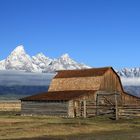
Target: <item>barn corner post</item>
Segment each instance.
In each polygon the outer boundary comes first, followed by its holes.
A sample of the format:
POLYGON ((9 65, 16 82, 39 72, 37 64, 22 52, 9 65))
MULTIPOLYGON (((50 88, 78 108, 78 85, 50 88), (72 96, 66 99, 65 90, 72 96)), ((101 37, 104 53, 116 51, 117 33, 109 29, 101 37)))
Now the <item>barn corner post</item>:
POLYGON ((115 120, 118 120, 119 119, 118 114, 118 96, 117 98, 118 95, 116 91, 114 97, 115 95, 115 120))
POLYGON ((86 105, 86 100, 85 98, 83 102, 84 104, 84 118, 88 117, 87 116, 86 105))
POLYGON ((98 116, 98 112, 99 100, 98 102, 99 98, 98 94, 96 94, 96 116, 98 116))

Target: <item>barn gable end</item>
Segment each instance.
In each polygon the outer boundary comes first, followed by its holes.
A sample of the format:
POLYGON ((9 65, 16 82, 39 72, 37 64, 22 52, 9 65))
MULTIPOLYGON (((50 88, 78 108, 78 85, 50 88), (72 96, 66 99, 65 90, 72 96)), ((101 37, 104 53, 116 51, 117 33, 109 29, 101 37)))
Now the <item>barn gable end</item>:
POLYGON ((118 76, 115 71, 111 68, 110 67, 102 77, 102 81, 100 86, 100 90, 110 91, 111 92, 116 92, 114 91, 121 93, 123 93, 123 90, 121 82, 118 76))
POLYGON ((84 78, 86 77, 70 78, 59 78, 53 79, 50 86, 48 91, 62 91, 77 90, 99 90, 101 81, 101 78, 103 77, 99 76, 97 77, 88 77, 84 78))
POLYGON ((103 75, 107 72, 109 68, 105 68, 96 69, 98 68, 91 69, 77 70, 68 70, 58 71, 58 73, 54 78, 51 83, 48 91, 60 91, 77 90, 99 90, 100 88, 101 82, 103 75))

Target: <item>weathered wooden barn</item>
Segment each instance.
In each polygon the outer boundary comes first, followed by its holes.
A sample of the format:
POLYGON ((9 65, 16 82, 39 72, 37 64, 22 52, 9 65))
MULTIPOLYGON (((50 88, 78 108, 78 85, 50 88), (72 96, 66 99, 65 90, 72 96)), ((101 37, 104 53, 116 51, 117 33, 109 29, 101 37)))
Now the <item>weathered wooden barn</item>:
POLYGON ((94 116, 99 114, 108 113, 114 110, 118 113, 117 108, 118 106, 133 105, 135 106, 140 105, 140 99, 125 92, 123 89, 121 81, 119 77, 112 67, 106 67, 104 68, 97 68, 78 70, 66 70, 58 71, 57 75, 54 77, 50 85, 48 92, 38 94, 21 99, 21 111, 23 115, 48 115, 55 116, 78 117, 87 117, 94 116))

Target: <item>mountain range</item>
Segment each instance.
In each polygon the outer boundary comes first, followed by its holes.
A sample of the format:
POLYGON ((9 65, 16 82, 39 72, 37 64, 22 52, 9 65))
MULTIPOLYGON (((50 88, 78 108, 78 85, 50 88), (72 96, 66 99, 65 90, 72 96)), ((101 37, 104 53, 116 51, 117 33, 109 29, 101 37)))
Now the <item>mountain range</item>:
MULTIPOLYGON (((18 70, 28 72, 32 72, 49 73, 53 73, 57 71, 58 70, 77 69, 82 69, 91 68, 91 67, 81 63, 79 63, 72 59, 68 54, 64 54, 58 58, 50 58, 46 56, 42 53, 40 53, 34 56, 29 56, 26 52, 23 45, 20 45, 15 48, 6 59, 0 61, 0 70, 18 70)), ((126 78, 136 78, 140 77, 140 68, 124 68, 118 71, 117 69, 116 71, 121 77, 126 78)))
POLYGON ((70 58, 68 54, 65 54, 61 56, 57 59, 53 59, 46 56, 42 53, 40 53, 34 56, 29 56, 24 49, 25 48, 21 45, 17 47, 16 47, 7 58, 1 61, 0 62, 0 70, 17 70, 29 72, 39 72, 43 73, 54 72, 58 70, 73 69, 79 69, 88 68, 90 67, 84 64, 81 64, 77 62, 70 58))

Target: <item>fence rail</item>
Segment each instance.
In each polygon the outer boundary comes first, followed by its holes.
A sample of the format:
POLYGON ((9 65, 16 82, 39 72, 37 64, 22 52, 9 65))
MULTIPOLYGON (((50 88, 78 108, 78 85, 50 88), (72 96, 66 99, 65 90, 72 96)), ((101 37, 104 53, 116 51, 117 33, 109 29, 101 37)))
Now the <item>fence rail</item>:
POLYGON ((140 106, 132 105, 123 105, 125 106, 118 107, 118 114, 119 118, 135 118, 140 117, 140 106))
MULTIPOLYGON (((116 119, 123 118, 135 118, 140 117, 140 106, 136 105, 129 105, 117 106, 117 110, 116 111, 116 106, 114 105, 96 105, 86 104, 86 113, 87 117, 90 117, 100 115, 104 115, 108 114, 112 115, 113 118, 118 118, 116 119)), ((83 109, 80 110, 83 111, 83 109)))

